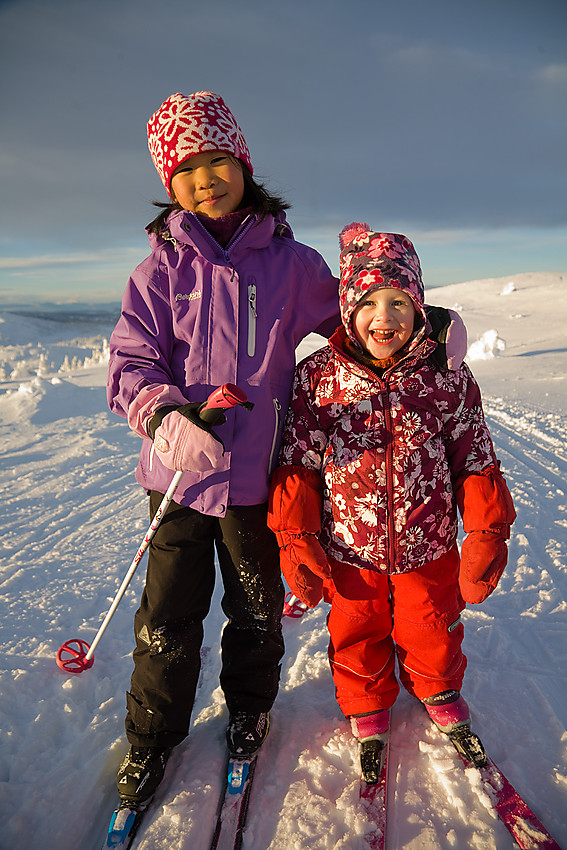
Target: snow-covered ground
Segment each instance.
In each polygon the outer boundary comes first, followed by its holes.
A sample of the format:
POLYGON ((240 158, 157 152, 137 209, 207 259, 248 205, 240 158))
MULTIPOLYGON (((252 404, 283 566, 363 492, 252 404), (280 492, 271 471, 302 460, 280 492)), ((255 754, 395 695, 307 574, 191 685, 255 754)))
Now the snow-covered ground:
MULTIPOLYGON (((106 341, 117 315, 77 309, 47 315, 0 310, 0 460, 2 559, 0 563, 0 847, 4 850, 99 850, 114 803, 114 776, 126 748, 122 724, 131 665, 133 616, 143 583, 144 564, 130 586, 96 652, 95 666, 79 675, 66 675, 54 664, 57 648, 74 636, 92 641, 148 525, 146 498, 133 479, 139 444, 122 420, 108 412, 105 399, 106 341)), ((428 291, 428 302, 459 308, 469 330, 470 362, 483 390, 486 414, 519 515, 511 538, 509 568, 493 597, 465 613, 465 647, 469 662, 464 691, 488 751, 563 847, 567 847, 567 643, 566 639, 567 547, 567 389, 567 275, 525 274, 510 278, 471 282, 428 291)), ((326 656, 325 604, 298 619, 284 622, 287 649, 280 692, 272 716, 272 728, 259 763, 244 850, 359 850, 370 827, 358 801, 357 749, 336 704, 326 656)), ((388 843, 389 849, 513 848, 514 842, 492 812, 476 781, 475 770, 464 771, 454 751, 429 724, 418 703, 402 694, 394 708, 388 843)), ((219 637, 223 622, 217 595, 206 624, 205 659, 190 737, 174 752, 152 810, 135 846, 141 850, 193 850, 209 846, 221 780, 226 712, 218 685, 219 637)))

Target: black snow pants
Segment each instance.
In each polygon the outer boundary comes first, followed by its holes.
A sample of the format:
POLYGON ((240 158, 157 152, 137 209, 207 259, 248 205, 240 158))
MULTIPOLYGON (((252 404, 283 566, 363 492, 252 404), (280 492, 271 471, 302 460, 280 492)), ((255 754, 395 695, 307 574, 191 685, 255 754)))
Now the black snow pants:
MULTIPOLYGON (((220 681, 229 712, 244 711, 259 713, 270 709, 277 694, 281 661, 284 651, 281 623, 284 591, 279 564, 279 551, 275 537, 266 524, 267 505, 237 506, 228 509, 225 518, 207 516, 172 502, 150 544, 146 582, 140 606, 135 616, 134 670, 127 699, 126 733, 130 743, 139 746, 173 747, 187 737, 200 669, 200 650, 204 633, 203 622, 209 610, 215 581, 215 549, 217 553, 224 587, 221 605, 227 618, 221 640, 222 662, 220 681)), ((150 495, 150 514, 154 516, 163 495, 152 491, 150 495)))

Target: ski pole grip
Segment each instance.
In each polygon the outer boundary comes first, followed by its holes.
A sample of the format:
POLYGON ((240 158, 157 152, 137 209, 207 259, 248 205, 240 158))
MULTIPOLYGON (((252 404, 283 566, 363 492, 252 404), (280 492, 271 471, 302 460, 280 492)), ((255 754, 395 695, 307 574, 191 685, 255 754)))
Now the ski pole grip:
POLYGON ((254 407, 248 400, 246 394, 236 384, 226 383, 221 386, 212 393, 199 411, 199 417, 212 426, 223 420, 224 411, 235 406, 240 405, 250 410, 254 407))
POLYGON ((199 412, 199 418, 205 422, 210 425, 215 425, 223 421, 224 412, 222 408, 202 408, 199 412))

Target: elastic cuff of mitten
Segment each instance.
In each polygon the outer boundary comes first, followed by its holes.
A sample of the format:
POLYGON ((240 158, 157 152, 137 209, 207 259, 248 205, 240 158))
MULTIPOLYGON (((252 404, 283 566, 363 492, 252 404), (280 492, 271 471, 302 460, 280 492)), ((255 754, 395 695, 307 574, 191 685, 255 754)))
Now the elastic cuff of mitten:
POLYGON ((497 538, 501 540, 508 540, 510 537, 510 525, 501 525, 492 528, 483 530, 477 533, 479 533, 487 538, 485 539, 490 539, 490 535, 493 538, 497 538))
POLYGON ((310 536, 318 538, 318 535, 312 532, 300 532, 296 533, 287 531, 274 531, 279 547, 282 549, 294 544, 297 541, 310 536))
POLYGON ((148 424, 155 413, 160 409, 166 407, 171 408, 183 404, 187 401, 180 390, 175 386, 167 384, 150 384, 139 390, 128 407, 128 424, 132 431, 142 438, 149 438, 148 424))

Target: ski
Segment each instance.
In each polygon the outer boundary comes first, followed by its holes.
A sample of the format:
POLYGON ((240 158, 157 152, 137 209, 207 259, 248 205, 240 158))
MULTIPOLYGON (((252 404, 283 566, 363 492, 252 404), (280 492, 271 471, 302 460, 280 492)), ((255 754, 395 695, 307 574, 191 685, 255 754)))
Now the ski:
POLYGON ((515 840, 520 850, 562 850, 557 843, 539 820, 526 802, 519 794, 495 763, 486 754, 480 739, 465 726, 448 735, 465 767, 475 768, 479 771, 484 789, 492 804, 494 810, 515 840))
POLYGON ((103 850, 110 848, 114 850, 127 850, 131 847, 141 822, 148 807, 150 800, 143 806, 136 806, 132 804, 124 803, 113 813, 108 830, 105 844, 103 846, 103 850))
MULTIPOLYGON (((468 729, 463 728, 455 734, 446 735, 457 751, 464 767, 475 769, 480 773, 483 788, 491 802, 493 809, 511 834, 520 850, 561 850, 560 846, 551 835, 493 760, 487 756, 479 738, 468 729)), ((360 781, 360 797, 368 818, 374 828, 365 835, 366 846, 371 850, 386 850, 387 800, 389 740, 384 749, 382 766, 376 782, 368 782, 362 777, 360 781)), ((364 754, 362 752, 362 764, 364 773, 364 754)))
POLYGON ((246 759, 229 757, 224 788, 220 803, 217 819, 210 850, 240 850, 242 844, 257 756, 246 759))
POLYGON ((381 769, 375 782, 367 782, 363 776, 369 772, 365 769, 363 752, 361 757, 363 769, 363 775, 360 781, 360 799, 369 820, 374 827, 371 832, 366 833, 364 837, 369 850, 385 850, 386 842, 387 798, 388 772, 389 737, 383 748, 381 769))
POLYGON ((493 808, 516 842, 521 850, 562 850, 528 805, 493 761, 488 757, 485 767, 477 768, 480 772, 484 788, 491 800, 493 808))

